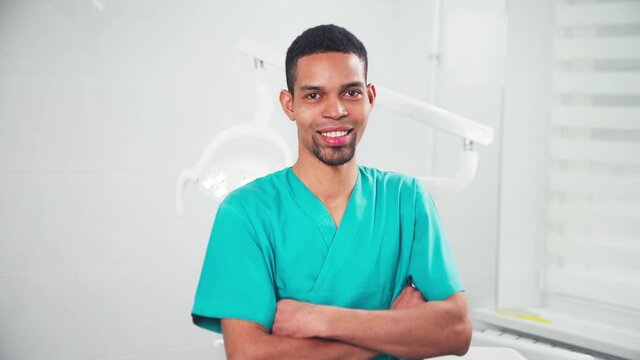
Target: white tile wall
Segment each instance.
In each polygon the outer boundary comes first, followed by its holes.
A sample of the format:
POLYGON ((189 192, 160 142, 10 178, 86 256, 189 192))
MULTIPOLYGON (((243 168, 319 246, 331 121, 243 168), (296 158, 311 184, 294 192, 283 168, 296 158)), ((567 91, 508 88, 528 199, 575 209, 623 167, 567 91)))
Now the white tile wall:
POLYGON ((205 346, 199 346, 197 347, 182 347, 171 349, 160 350, 114 357, 105 358, 105 360, 168 360, 181 359, 200 360, 221 359, 225 359, 224 350, 222 347, 205 346))
POLYGON ((77 302, 74 292, 75 284, 75 271, 70 269, 35 272, 17 273, 0 277, 0 286, 3 294, 0 308, 3 334, 0 338, 0 350, 3 359, 61 359, 76 358, 75 350, 76 332, 76 316, 75 309, 77 302))

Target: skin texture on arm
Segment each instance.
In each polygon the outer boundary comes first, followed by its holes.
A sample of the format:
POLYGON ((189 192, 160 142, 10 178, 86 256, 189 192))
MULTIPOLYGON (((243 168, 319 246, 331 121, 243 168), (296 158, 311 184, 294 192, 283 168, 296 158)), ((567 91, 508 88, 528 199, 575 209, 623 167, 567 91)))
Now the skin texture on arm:
POLYGON ((336 340, 388 354, 408 358, 423 358, 449 354, 462 355, 468 351, 471 338, 471 325, 464 293, 460 292, 442 301, 415 301, 420 291, 408 286, 396 300, 391 310, 361 310, 311 304, 292 300, 281 300, 278 305, 273 333, 289 337, 304 338, 317 337, 336 340), (407 301, 412 306, 400 307, 395 304, 404 301, 402 297, 413 298, 407 301))
POLYGON ((333 340, 321 339, 307 339, 284 337, 270 334, 263 326, 253 322, 235 319, 222 319, 222 327, 226 354, 228 359, 232 360, 241 359, 356 359, 371 359, 378 353, 352 345, 333 340))

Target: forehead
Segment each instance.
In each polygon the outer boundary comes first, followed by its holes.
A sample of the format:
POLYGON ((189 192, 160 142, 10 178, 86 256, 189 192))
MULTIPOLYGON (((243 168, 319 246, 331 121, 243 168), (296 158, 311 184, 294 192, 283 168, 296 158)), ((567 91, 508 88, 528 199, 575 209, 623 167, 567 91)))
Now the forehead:
POLYGON ((295 85, 296 87, 304 85, 323 86, 330 86, 334 85, 339 86, 345 83, 359 81, 365 83, 364 67, 363 63, 357 55, 349 53, 328 52, 330 53, 319 53, 305 56, 298 59, 296 68, 295 85))

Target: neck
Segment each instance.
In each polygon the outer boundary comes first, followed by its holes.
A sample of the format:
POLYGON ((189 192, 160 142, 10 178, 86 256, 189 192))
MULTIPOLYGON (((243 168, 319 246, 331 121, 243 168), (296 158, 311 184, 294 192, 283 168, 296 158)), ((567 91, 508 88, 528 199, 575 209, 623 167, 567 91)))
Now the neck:
POLYGON ((306 159, 300 156, 292 168, 297 177, 326 205, 348 201, 357 179, 358 173, 358 169, 355 157, 345 164, 338 166, 330 166, 323 163, 314 156, 312 159, 306 159))

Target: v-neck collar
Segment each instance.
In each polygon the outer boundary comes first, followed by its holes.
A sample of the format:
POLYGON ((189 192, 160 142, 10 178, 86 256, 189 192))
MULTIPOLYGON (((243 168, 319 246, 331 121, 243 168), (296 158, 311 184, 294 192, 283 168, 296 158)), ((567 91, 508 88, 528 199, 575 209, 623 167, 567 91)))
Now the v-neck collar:
POLYGON ((352 219, 352 213, 357 209, 351 209, 355 206, 356 198, 361 195, 361 179, 360 168, 358 167, 357 179, 352 190, 346 207, 340 221, 340 226, 337 227, 329 210, 315 194, 300 180, 291 167, 287 168, 287 178, 293 192, 301 206, 319 227, 328 246, 330 245, 337 232, 347 226, 352 219))

